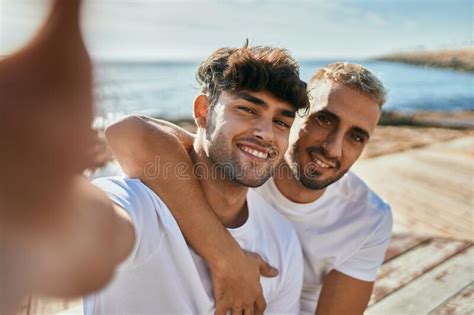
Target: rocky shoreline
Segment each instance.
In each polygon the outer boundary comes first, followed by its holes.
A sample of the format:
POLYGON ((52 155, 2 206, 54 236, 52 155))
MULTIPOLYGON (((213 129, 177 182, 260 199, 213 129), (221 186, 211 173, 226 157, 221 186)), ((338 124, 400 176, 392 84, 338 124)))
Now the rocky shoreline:
POLYGON ((450 50, 428 51, 405 52, 389 54, 374 59, 377 60, 406 63, 411 64, 442 68, 447 68, 471 72, 474 72, 474 48, 463 48, 465 49, 450 50))

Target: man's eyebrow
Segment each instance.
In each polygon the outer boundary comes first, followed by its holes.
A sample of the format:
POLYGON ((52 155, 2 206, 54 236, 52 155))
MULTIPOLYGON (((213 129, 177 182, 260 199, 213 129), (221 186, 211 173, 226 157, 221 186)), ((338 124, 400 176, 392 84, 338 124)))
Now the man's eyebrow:
MULTIPOLYGON (((270 106, 263 100, 247 92, 242 91, 235 94, 235 98, 237 99, 238 98, 243 99, 254 104, 262 107, 266 109, 270 106)), ((282 116, 285 116, 290 118, 294 118, 296 114, 295 111, 284 109, 283 109, 279 111, 282 116)))
POLYGON ((338 116, 335 114, 327 110, 322 109, 322 110, 316 112, 316 114, 321 113, 322 113, 337 121, 341 120, 340 119, 339 116, 338 116))
POLYGON ((291 118, 295 118, 296 114, 296 112, 291 110, 283 109, 278 112, 283 116, 285 116, 291 118))
POLYGON ((266 108, 270 107, 269 106, 265 101, 259 98, 254 96, 247 92, 242 91, 235 94, 235 99, 239 99, 239 98, 263 107, 266 108))

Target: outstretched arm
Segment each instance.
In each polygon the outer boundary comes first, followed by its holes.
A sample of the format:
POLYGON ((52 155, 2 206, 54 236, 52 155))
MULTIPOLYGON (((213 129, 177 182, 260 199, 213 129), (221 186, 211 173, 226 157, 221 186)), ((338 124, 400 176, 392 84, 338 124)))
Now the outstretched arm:
POLYGON ((12 313, 18 302, 23 296, 30 293, 60 297, 78 296, 90 293, 105 285, 112 276, 115 268, 121 260, 125 258, 133 243, 133 228, 130 223, 105 195, 80 175, 85 168, 94 166, 94 161, 83 154, 91 148, 93 132, 90 127, 92 118, 92 91, 91 64, 80 33, 79 22, 80 0, 52 0, 50 14, 42 28, 34 38, 20 50, 0 60, 0 163, 1 167, 0 198, 0 313, 12 313))
POLYGON ((225 314, 228 310, 253 311, 257 314, 263 313, 265 303, 259 280, 260 274, 267 276, 274 276, 278 273, 257 255, 246 255, 216 216, 209 205, 198 181, 194 176, 192 170, 192 162, 188 153, 193 141, 193 135, 171 123, 142 116, 128 116, 106 128, 106 138, 122 168, 127 175, 139 178, 165 201, 171 210, 183 233, 193 249, 207 261, 211 271, 217 314, 225 314))

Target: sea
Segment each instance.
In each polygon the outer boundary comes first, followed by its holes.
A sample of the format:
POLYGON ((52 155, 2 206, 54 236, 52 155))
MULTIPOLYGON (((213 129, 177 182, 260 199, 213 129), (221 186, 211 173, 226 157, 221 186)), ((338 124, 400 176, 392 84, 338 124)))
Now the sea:
MULTIPOLYGON (((192 114, 193 101, 199 90, 195 77, 199 62, 165 62, 103 62, 95 64, 95 80, 96 124, 101 125, 112 121, 121 116, 129 114, 144 114, 164 119, 173 120, 190 118, 192 114)), ((385 111, 411 112, 416 111, 457 111, 474 110, 474 74, 466 72, 381 61, 350 60, 362 64, 380 78, 388 90, 388 100, 384 107, 385 111)), ((303 80, 308 80, 317 69, 336 60, 315 60, 301 62, 301 76, 303 80)))

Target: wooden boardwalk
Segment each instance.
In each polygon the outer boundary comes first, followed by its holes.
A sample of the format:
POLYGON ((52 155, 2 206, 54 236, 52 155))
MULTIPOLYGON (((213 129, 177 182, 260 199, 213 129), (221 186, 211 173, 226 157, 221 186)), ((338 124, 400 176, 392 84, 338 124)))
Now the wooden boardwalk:
MULTIPOLYGON (((374 288, 374 292, 366 315, 421 315, 425 314, 440 315, 474 315, 474 194, 474 137, 465 137, 403 152, 362 160, 354 166, 355 171, 392 205, 394 217, 394 235, 386 254, 385 261, 380 271, 374 288)), ((31 298, 26 300, 19 314, 82 314, 82 304, 80 300, 64 301, 31 298)))
POLYGON ((359 161, 354 167, 354 171, 391 204, 394 218, 394 236, 386 254, 386 259, 378 275, 373 294, 367 314, 474 314, 474 137, 470 136, 439 143, 416 149, 359 161))
POLYGON ((352 169, 360 176, 380 195, 391 204, 394 216, 394 231, 400 233, 406 233, 464 240, 474 242, 474 137, 464 137, 458 139, 439 143, 416 149, 359 161, 352 169))
POLYGON ((369 307, 365 314, 370 315, 403 315, 442 314, 463 315, 474 314, 474 250, 474 243, 435 238, 414 237, 410 235, 396 234, 393 238, 386 255, 385 261, 379 272, 369 307))

